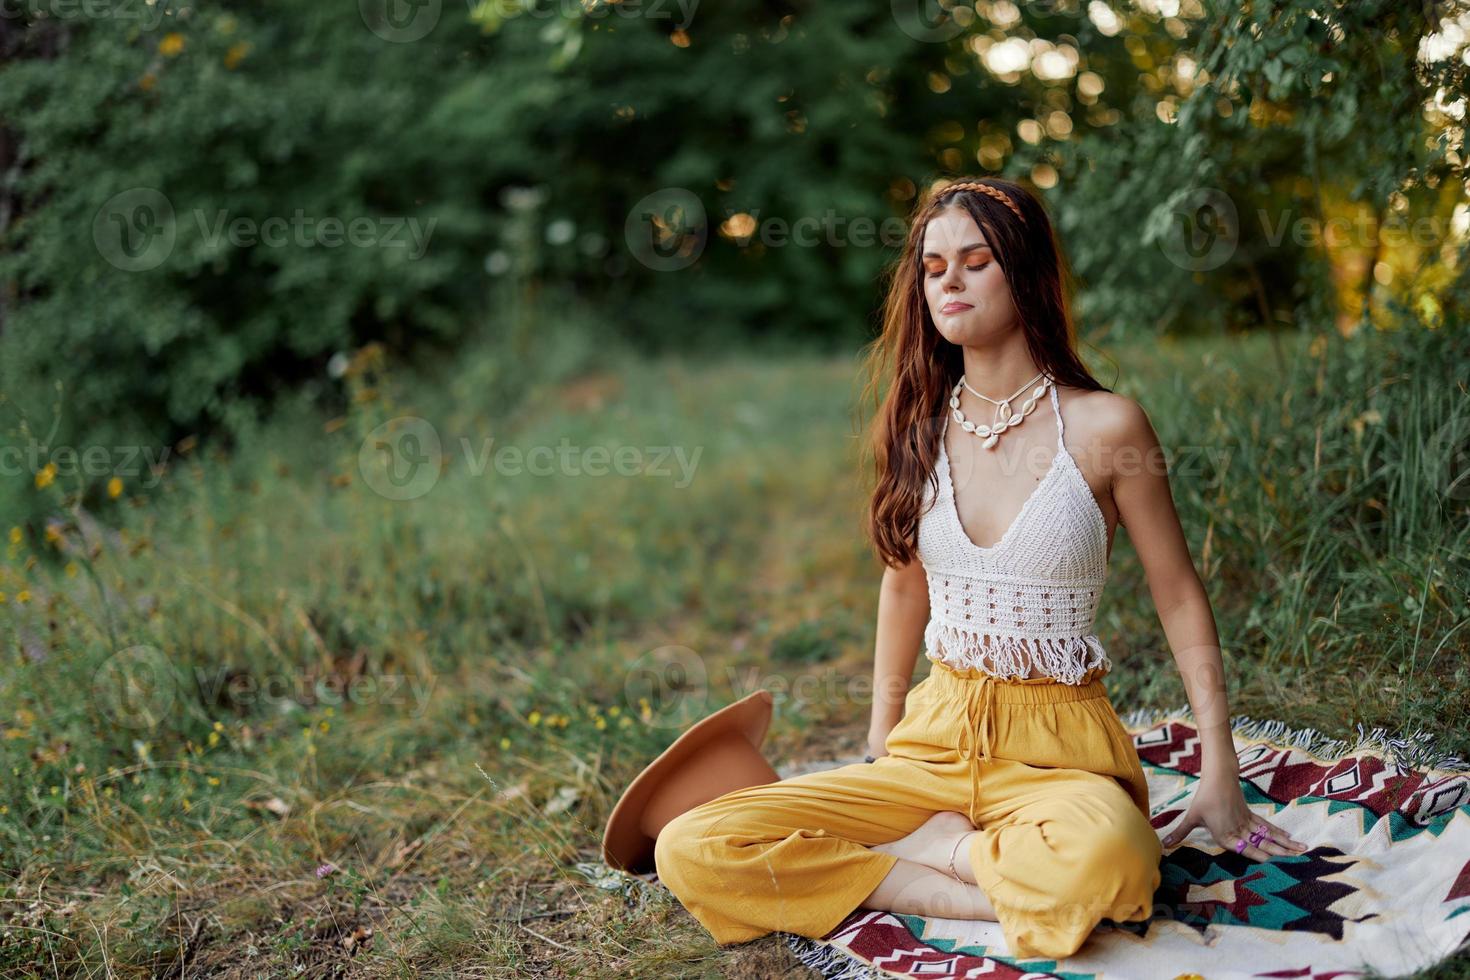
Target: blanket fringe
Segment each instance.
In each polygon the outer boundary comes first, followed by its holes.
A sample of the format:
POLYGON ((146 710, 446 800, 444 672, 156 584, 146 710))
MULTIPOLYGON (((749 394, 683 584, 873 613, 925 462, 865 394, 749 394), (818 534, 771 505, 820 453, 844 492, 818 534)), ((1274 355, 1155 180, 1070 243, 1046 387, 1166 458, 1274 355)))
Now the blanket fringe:
MULTIPOLYGON (((1278 720, 1253 718, 1242 715, 1232 717, 1231 730, 1244 738, 1263 738, 1320 756, 1335 758, 1367 750, 1384 754, 1402 773, 1411 770, 1436 770, 1454 772, 1470 772, 1470 762, 1445 750, 1438 736, 1421 728, 1412 733, 1392 733, 1380 727, 1367 732, 1361 723, 1356 724, 1357 740, 1334 738, 1310 727, 1290 727, 1278 720)), ((1127 729, 1147 728, 1169 718, 1180 718, 1195 724, 1191 708, 1187 705, 1163 709, 1138 708, 1119 715, 1127 729)))
POLYGON ((887 980, 895 975, 856 958, 842 949, 809 938, 787 933, 782 933, 789 947, 802 963, 814 970, 826 980, 887 980))

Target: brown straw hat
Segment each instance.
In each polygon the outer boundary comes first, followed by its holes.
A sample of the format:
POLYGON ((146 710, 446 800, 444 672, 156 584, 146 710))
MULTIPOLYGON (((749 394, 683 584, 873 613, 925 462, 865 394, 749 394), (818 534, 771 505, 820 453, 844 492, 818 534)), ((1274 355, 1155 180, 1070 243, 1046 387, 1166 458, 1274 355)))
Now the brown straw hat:
POLYGON ((654 843, 659 832, 674 818, 702 804, 735 790, 778 781, 778 774, 759 751, 772 717, 773 695, 762 688, 704 718, 684 732, 631 782, 613 809, 605 829, 602 851, 608 865, 638 874, 653 870, 654 843))

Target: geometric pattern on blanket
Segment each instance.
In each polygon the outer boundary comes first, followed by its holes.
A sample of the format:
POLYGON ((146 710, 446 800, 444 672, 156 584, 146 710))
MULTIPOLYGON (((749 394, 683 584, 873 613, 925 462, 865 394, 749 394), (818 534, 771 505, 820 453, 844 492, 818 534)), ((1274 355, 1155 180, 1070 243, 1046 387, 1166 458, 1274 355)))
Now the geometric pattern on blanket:
MULTIPOLYGON (((1163 857, 1153 916, 1147 921, 1115 923, 1105 918, 1077 953, 1060 961, 1011 957, 997 923, 924 917, 858 909, 821 940, 780 933, 801 960, 832 980, 867 978, 1023 977, 1110 978, 1331 978, 1363 975, 1371 970, 1389 978, 1410 975, 1470 946, 1470 763, 1437 750, 1433 734, 1391 735, 1380 728, 1339 742, 1310 729, 1241 716, 1231 720, 1243 791, 1249 807, 1309 845, 1304 853, 1258 862, 1215 845, 1206 827, 1199 827, 1163 857)), ((1139 710, 1120 716, 1134 741, 1150 784, 1151 823, 1161 836, 1184 815, 1200 770, 1200 742, 1189 708, 1139 710)), ((777 769, 781 778, 860 761, 860 757, 777 769)))

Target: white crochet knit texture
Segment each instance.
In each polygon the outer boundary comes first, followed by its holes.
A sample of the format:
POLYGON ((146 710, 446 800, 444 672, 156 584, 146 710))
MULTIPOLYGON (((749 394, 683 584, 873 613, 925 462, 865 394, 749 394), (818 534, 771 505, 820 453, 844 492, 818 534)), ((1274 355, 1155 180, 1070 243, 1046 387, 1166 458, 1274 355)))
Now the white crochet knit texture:
POLYGON ((919 523, 918 553, 926 572, 931 614, 923 636, 927 656, 961 669, 974 668, 1000 678, 1026 678, 1032 670, 1075 685, 1093 668, 1111 669, 1111 662, 1092 625, 1108 572, 1107 528, 1103 515, 1081 470, 1063 444, 1061 414, 1054 384, 1049 391, 1058 429, 1057 450, 1049 469, 998 542, 987 549, 973 544, 960 523, 943 435, 937 466, 938 491, 926 487, 926 509, 919 523))

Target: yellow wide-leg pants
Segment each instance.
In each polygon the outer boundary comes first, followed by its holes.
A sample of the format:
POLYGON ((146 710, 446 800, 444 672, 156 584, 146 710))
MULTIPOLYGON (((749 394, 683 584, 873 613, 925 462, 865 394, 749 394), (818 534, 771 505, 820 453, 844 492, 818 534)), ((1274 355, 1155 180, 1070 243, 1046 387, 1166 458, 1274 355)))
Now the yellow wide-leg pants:
POLYGON ((720 944, 745 942, 778 930, 817 939, 829 934, 878 886, 899 859, 869 848, 908 835, 939 810, 964 812, 980 831, 968 839, 968 853, 977 881, 995 910, 1012 956, 1060 958, 1075 953, 1104 916, 1116 922, 1149 919, 1160 878, 1161 844, 1149 821, 1147 785, 1136 749, 1107 696, 1099 667, 1074 686, 1043 677, 1010 682, 934 661, 930 674, 907 693, 904 716, 885 741, 886 754, 872 763, 858 763, 731 792, 682 814, 663 829, 655 844, 658 877, 720 944))

